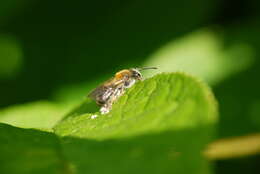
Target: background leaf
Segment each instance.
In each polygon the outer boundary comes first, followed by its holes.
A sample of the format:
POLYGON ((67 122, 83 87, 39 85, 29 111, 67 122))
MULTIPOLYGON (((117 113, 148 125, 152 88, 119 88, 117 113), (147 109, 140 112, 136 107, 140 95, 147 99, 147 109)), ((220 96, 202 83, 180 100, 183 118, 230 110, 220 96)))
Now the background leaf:
MULTIPOLYGON (((212 86, 218 84, 232 75, 245 70, 252 66, 254 58, 254 50, 250 44, 245 41, 241 41, 233 43, 227 46, 224 42, 224 32, 219 29, 215 31, 213 27, 210 28, 198 30, 178 39, 172 41, 164 45, 159 49, 153 53, 147 61, 146 60, 145 66, 155 66, 159 67, 159 72, 170 72, 181 71, 189 73, 197 76, 208 82, 212 86)), ((153 74, 154 72, 150 70, 149 74, 153 74)))
POLYGON ((44 101, 37 101, 39 102, 35 102, 22 105, 18 105, 14 106, 1 110, 0 111, 0 122, 23 128, 31 128, 48 129, 52 128, 64 115, 67 109, 61 106, 50 102, 44 101))
POLYGON ((58 138, 53 134, 39 131, 31 129, 25 129, 17 128, 4 124, 0 123, 0 174, 47 174, 45 173, 53 174, 65 174, 69 173, 68 166, 62 155, 60 146, 58 138))

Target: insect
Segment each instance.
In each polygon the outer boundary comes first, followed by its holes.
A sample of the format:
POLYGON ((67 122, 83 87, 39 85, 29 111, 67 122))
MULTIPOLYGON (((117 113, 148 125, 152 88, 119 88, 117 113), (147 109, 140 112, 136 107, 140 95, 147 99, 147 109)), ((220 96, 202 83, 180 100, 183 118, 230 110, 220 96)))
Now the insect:
POLYGON ((158 69, 155 67, 147 67, 143 68, 137 68, 125 69, 118 72, 114 75, 114 77, 105 82, 93 90, 88 96, 90 98, 96 101, 96 103, 100 106, 101 106, 100 110, 101 114, 105 114, 109 112, 111 110, 112 106, 112 105, 119 97, 123 95, 126 89, 129 88, 135 84, 135 82, 139 81, 143 79, 142 75, 139 71, 150 69, 158 69))

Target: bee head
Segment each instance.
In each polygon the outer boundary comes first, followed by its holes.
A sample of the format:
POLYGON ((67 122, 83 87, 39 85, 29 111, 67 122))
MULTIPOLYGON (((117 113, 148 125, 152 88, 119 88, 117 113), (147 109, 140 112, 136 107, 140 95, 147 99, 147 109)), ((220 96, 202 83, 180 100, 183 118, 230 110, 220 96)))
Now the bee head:
POLYGON ((137 80, 142 80, 143 78, 142 77, 142 73, 141 75, 140 71, 152 69, 158 69, 155 67, 146 67, 142 68, 134 68, 130 69, 132 75, 132 79, 133 78, 137 80))
POLYGON ((142 80, 143 79, 142 75, 139 70, 138 70, 134 68, 129 70, 132 72, 131 73, 131 77, 137 80, 142 80))

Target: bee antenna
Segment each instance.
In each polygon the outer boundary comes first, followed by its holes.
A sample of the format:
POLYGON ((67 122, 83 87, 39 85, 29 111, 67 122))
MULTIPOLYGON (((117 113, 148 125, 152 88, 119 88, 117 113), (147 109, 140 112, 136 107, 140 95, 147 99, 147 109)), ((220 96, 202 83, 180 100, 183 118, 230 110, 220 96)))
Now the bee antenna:
POLYGON ((153 69, 159 69, 156 67, 144 67, 140 68, 135 68, 140 71, 144 70, 153 69))

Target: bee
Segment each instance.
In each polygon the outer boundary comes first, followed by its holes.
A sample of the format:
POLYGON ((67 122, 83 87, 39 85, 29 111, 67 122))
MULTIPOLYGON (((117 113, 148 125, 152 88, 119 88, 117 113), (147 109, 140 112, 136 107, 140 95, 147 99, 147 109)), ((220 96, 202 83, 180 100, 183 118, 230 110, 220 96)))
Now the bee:
POLYGON ((114 75, 114 77, 105 82, 96 88, 91 92, 87 96, 95 101, 96 101, 97 105, 101 106, 100 110, 101 114, 105 114, 109 112, 111 110, 112 106, 112 105, 119 97, 123 95, 127 88, 129 88, 134 85, 137 81, 141 81, 143 79, 142 75, 140 71, 150 69, 158 69, 155 67, 147 67, 143 68, 137 68, 125 69, 118 72, 114 75))

